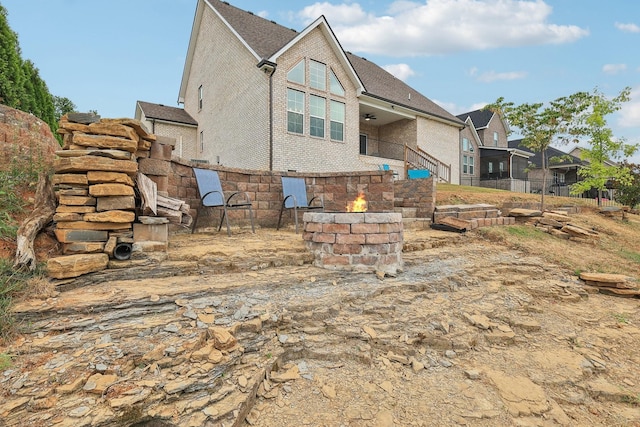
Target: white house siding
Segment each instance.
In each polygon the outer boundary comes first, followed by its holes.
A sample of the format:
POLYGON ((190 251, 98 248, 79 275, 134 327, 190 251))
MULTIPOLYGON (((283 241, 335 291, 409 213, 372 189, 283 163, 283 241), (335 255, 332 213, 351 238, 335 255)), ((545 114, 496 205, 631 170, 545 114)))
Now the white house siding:
POLYGON ((422 117, 418 117, 417 122, 417 135, 418 147, 440 160, 442 162, 451 166, 451 184, 460 184, 460 159, 459 134, 460 128, 455 126, 445 124, 438 121, 427 119, 422 117))
POLYGON ((274 169, 283 171, 290 170, 314 172, 327 172, 371 170, 371 166, 361 161, 359 154, 359 107, 355 88, 321 30, 317 27, 285 52, 278 60, 274 80, 274 169), (326 64, 327 72, 332 69, 345 89, 345 96, 341 97, 329 93, 329 83, 327 79, 327 92, 322 92, 310 88, 308 70, 309 59, 326 64), (287 132, 287 87, 305 92, 305 111, 303 136, 287 132), (309 93, 327 98, 325 138, 309 137, 309 93), (331 99, 345 103, 346 112, 344 142, 330 141, 330 112, 329 103, 331 99), (306 84, 303 86, 287 81, 287 72, 302 59, 306 60, 306 84))
MULTIPOLYGON (((156 121, 154 134, 175 138, 176 142, 173 153, 175 155, 185 159, 197 159, 197 154, 195 150, 197 138, 197 128, 193 126, 182 125, 175 123, 162 122, 156 121)), ((150 129, 154 128, 151 122, 146 122, 146 126, 150 129)))
POLYGON ((269 120, 268 111, 269 77, 255 66, 258 61, 209 7, 205 7, 196 43, 185 95, 184 108, 199 124, 192 158, 200 159, 230 167, 264 170, 269 168, 269 120), (201 84, 204 92, 202 109, 198 110, 198 89, 201 84), (200 131, 203 135, 204 151, 200 146, 200 131))

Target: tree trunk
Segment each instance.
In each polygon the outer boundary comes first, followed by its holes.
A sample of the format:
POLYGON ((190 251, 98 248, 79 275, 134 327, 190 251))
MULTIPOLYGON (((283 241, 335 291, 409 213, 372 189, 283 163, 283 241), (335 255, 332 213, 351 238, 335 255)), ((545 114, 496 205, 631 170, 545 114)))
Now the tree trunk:
POLYGON ((37 235, 42 228, 52 221, 56 206, 56 199, 49 175, 43 172, 39 179, 35 195, 34 210, 22 223, 17 232, 17 249, 13 268, 17 269, 26 268, 32 271, 36 269, 37 263, 34 248, 34 241, 37 235))

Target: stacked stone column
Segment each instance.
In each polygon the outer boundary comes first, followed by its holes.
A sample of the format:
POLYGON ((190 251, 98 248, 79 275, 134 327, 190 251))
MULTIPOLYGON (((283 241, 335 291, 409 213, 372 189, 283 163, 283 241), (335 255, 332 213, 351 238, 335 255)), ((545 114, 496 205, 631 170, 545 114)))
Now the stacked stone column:
POLYGON ((155 136, 147 132, 139 121, 128 119, 100 119, 98 115, 72 114, 61 119, 59 133, 63 134, 64 148, 56 152, 53 181, 58 199, 58 204, 54 218, 56 239, 61 243, 63 256, 49 259, 47 267, 50 276, 56 278, 69 278, 106 268, 118 244, 133 244, 133 224, 136 219, 135 179, 139 169, 137 156, 147 157, 155 136))

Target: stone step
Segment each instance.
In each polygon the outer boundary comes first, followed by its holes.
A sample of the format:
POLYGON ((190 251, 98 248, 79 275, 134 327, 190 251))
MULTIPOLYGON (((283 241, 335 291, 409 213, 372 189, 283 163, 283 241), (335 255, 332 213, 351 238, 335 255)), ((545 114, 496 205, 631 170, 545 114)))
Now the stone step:
POLYGON ((430 218, 404 218, 402 219, 404 230, 414 230, 429 229, 432 222, 430 218))
POLYGON ((418 208, 416 207, 394 207, 394 212, 402 214, 402 218, 416 218, 416 216, 418 208))

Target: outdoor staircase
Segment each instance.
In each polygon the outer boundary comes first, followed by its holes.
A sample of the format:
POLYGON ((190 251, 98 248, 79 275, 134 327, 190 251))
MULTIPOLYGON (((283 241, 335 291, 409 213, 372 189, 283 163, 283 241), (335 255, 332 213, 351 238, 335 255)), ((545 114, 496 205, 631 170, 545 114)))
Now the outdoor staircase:
POLYGON ((432 176, 436 177, 437 182, 442 182, 451 183, 451 166, 442 162, 441 161, 418 147, 414 149, 405 145, 404 151, 405 171, 405 176, 408 176, 408 169, 424 169, 429 170, 432 176))

